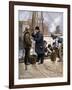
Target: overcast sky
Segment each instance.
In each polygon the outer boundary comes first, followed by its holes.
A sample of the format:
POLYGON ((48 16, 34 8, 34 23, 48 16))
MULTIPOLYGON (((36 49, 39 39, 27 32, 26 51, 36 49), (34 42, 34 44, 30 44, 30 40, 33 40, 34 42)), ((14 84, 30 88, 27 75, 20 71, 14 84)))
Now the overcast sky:
MULTIPOLYGON (((43 12, 43 16, 44 20, 43 22, 47 25, 48 25, 48 28, 50 32, 51 32, 55 31, 57 25, 60 25, 60 28, 63 32, 63 13, 61 12, 43 12)), ((19 9, 18 16, 19 21, 25 21, 29 19, 32 19, 32 12, 28 11, 20 10, 19 9)), ((40 13, 39 11, 39 13, 38 16, 40 13)))

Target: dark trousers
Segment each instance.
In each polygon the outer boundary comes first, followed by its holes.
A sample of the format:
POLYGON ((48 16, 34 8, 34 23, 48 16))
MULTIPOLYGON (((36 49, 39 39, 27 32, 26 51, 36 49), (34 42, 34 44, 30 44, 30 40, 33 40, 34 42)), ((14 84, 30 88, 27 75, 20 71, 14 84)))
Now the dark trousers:
POLYGON ((24 59, 25 65, 27 65, 29 61, 30 57, 30 48, 25 48, 25 58, 24 59))
POLYGON ((44 61, 44 54, 38 54, 37 61, 38 63, 40 60, 41 65, 44 61))

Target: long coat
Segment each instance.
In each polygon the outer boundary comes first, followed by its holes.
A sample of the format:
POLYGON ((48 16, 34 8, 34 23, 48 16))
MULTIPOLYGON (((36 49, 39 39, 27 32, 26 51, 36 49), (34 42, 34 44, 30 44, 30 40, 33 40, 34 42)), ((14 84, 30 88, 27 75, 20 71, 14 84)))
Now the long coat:
POLYGON ((24 48, 31 48, 31 44, 32 44, 30 36, 30 33, 29 32, 25 32, 23 38, 23 44, 24 48))
POLYGON ((35 41, 35 52, 38 54, 44 54, 44 44, 43 39, 43 35, 44 34, 40 33, 40 31, 35 34, 33 32, 32 35, 35 41))

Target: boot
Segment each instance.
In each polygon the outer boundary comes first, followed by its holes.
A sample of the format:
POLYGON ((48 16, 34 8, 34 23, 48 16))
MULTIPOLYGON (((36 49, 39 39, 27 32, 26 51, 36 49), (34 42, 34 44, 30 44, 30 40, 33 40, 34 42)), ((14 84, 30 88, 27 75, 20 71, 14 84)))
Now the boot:
POLYGON ((25 70, 27 70, 27 65, 25 65, 25 70))

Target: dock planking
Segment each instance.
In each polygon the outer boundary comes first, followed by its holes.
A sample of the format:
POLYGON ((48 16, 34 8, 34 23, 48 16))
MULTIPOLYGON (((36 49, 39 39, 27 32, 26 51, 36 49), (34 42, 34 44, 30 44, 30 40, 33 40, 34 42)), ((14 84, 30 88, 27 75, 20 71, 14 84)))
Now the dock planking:
POLYGON ((43 64, 39 64, 37 63, 34 65, 31 64, 27 66, 28 68, 29 69, 25 70, 25 64, 23 63, 19 63, 19 79, 26 79, 39 78, 46 78, 50 77, 48 78, 53 77, 62 77, 63 75, 63 62, 56 62, 58 61, 54 62, 53 62, 49 59, 47 60, 45 60, 43 64))

